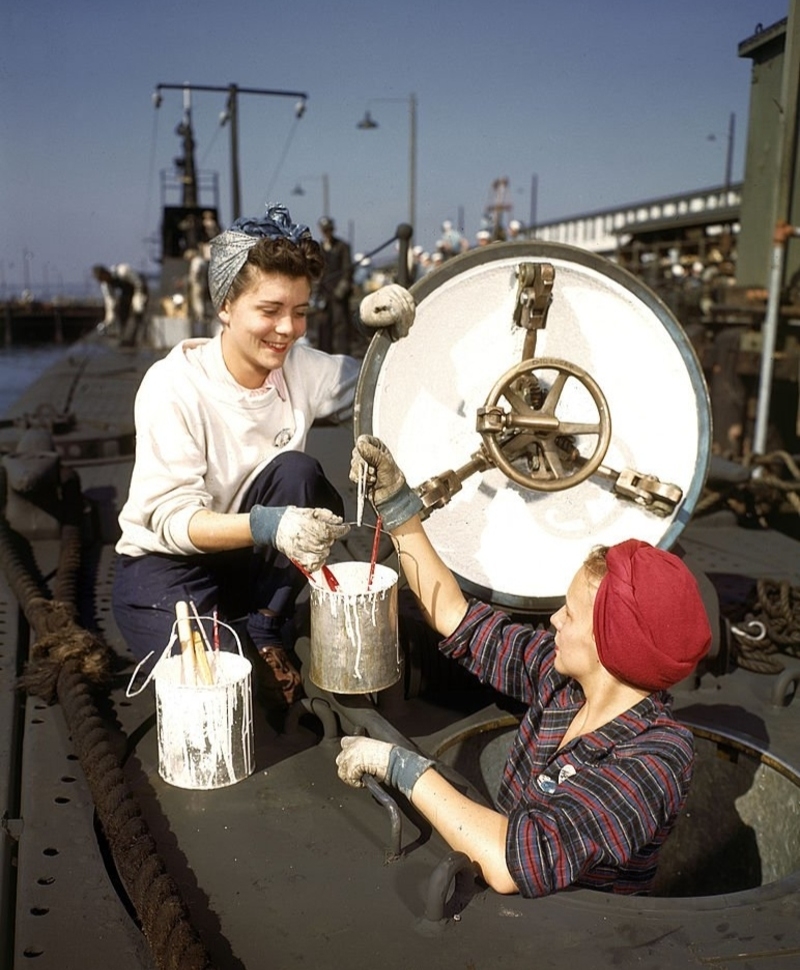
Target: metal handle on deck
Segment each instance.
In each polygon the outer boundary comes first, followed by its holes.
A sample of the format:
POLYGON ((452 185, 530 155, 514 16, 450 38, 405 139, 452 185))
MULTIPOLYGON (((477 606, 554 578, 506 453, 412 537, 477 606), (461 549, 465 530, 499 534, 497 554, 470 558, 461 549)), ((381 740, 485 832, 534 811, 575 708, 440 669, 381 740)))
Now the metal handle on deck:
POLYGON ((394 862, 401 857, 402 831, 402 817, 399 809, 394 799, 383 789, 372 775, 366 773, 361 776, 362 784, 370 793, 388 812, 391 820, 391 842, 386 851, 386 862, 394 862))
POLYGON ((452 851, 439 864, 431 875, 428 886, 424 917, 431 921, 439 921, 444 918, 445 908, 451 884, 460 877, 470 888, 474 883, 476 872, 476 866, 465 853, 458 851, 452 851))

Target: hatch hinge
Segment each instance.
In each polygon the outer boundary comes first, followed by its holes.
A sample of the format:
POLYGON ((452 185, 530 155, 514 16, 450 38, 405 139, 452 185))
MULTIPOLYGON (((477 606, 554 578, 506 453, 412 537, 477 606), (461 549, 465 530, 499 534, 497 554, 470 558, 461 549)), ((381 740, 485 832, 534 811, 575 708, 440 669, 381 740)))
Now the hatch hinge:
POLYGON ((527 331, 523 350, 522 359, 529 359, 535 355, 537 332, 546 326, 547 315, 552 299, 552 293, 555 276, 555 269, 551 263, 520 263, 516 271, 518 283, 513 319, 516 326, 523 328, 527 331))

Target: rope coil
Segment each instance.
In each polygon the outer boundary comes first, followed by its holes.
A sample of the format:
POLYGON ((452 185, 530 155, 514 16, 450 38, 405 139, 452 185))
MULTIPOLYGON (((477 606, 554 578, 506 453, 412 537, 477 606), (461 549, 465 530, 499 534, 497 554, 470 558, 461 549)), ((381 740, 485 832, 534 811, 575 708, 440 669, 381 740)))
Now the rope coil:
POLYGON ((756 585, 756 600, 744 623, 731 626, 731 632, 737 649, 735 656, 737 664, 743 668, 763 673, 779 673, 786 667, 779 654, 800 657, 800 587, 793 587, 789 582, 760 579, 756 585), (762 628, 757 634, 746 631, 743 627, 757 624, 762 628))

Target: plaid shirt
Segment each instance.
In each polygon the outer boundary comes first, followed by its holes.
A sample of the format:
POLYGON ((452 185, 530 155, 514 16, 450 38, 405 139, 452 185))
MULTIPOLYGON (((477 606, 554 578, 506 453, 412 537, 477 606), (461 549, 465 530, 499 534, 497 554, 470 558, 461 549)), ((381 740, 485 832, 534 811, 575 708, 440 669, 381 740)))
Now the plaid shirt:
POLYGON ((657 691, 599 729, 575 739, 558 751, 559 743, 585 698, 579 684, 555 671, 554 635, 520 623, 474 599, 458 629, 440 644, 443 653, 454 658, 486 683, 528 705, 508 758, 496 802, 509 820, 505 862, 523 897, 539 897, 573 885, 624 894, 647 892, 654 879, 659 851, 685 801, 692 773, 693 745, 691 732, 671 717, 669 694, 657 691))

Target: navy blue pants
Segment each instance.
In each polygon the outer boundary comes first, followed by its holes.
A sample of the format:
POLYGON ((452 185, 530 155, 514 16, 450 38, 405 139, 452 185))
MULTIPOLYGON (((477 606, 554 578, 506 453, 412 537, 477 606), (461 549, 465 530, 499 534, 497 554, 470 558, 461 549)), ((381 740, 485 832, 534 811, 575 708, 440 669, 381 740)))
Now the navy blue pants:
MULTIPOLYGON (((138 661, 153 651, 149 666, 157 661, 169 641, 175 619, 176 600, 192 601, 201 616, 208 616, 216 606, 221 620, 230 623, 247 615, 248 626, 263 632, 266 623, 277 634, 282 623, 294 613, 294 602, 307 580, 282 553, 270 547, 250 547, 217 553, 186 555, 147 554, 137 557, 117 555, 112 596, 112 605, 115 621, 129 649, 138 661), (267 620, 259 610, 268 610, 276 614, 275 620, 267 620)), ((253 482, 242 502, 239 512, 248 512, 254 505, 326 508, 341 516, 344 511, 342 498, 326 477, 318 461, 301 452, 284 452, 267 465, 253 482)))

